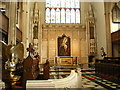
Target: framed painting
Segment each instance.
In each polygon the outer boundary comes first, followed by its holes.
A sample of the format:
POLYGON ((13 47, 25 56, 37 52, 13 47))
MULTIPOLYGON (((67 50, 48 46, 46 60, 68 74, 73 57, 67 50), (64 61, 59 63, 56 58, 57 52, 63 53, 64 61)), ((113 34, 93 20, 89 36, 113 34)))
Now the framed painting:
POLYGON ((64 34, 60 37, 58 37, 58 56, 70 56, 70 38, 68 37, 64 34))
POLYGON ((112 9, 112 22, 115 23, 120 23, 120 9, 117 4, 116 2, 112 9))

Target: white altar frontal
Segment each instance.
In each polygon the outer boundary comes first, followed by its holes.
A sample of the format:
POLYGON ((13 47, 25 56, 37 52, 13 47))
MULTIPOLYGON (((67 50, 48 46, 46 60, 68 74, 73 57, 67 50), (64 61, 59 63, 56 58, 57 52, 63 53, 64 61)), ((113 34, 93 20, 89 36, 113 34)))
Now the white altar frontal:
POLYGON ((55 56, 54 59, 54 64, 55 66, 59 66, 72 65, 78 65, 78 58, 75 56, 55 56))

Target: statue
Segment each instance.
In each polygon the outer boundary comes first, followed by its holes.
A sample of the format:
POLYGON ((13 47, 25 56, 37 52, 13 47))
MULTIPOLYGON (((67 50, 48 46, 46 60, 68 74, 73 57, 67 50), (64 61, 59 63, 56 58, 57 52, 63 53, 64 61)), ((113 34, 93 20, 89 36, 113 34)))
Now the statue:
POLYGON ((106 54, 103 47, 101 47, 101 56, 104 57, 106 56, 106 54))

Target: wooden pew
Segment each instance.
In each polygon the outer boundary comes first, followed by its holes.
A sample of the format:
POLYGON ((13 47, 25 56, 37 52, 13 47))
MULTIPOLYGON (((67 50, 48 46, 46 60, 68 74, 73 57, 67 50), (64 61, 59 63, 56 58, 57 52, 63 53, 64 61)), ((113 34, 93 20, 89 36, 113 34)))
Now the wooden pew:
POLYGON ((120 83, 120 58, 115 57, 117 58, 110 57, 112 58, 109 57, 107 57, 103 59, 96 59, 95 66, 95 71, 97 75, 107 78, 106 77, 117 75, 115 77, 108 79, 114 81, 118 83, 120 83))

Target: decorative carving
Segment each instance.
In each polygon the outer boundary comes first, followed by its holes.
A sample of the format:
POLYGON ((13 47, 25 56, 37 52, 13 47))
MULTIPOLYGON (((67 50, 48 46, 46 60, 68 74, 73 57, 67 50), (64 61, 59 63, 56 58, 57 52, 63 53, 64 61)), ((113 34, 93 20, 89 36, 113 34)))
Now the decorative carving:
POLYGON ((33 22, 34 24, 38 23, 39 18, 38 19, 38 15, 39 17, 37 8, 37 3, 35 1, 34 8, 34 12, 33 13, 34 17, 33 22))
POLYGON ((75 29, 80 30, 80 28, 83 29, 85 29, 85 25, 79 24, 43 24, 42 29, 43 27, 43 30, 47 29, 47 30, 51 29, 49 30, 55 30, 56 28, 56 31, 59 27, 59 30, 67 29, 67 30, 71 29, 75 29))
POLYGON ((89 16, 90 18, 94 17, 93 8, 92 10, 92 6, 93 5, 89 4, 89 12, 88 10, 89 16))
POLYGON ((34 26, 33 29, 33 39, 38 39, 38 26, 34 26))
MULTIPOLYGON (((86 21, 87 24, 86 25, 87 25, 86 27, 87 27, 87 32, 88 32, 87 38, 88 37, 88 42, 90 43, 88 44, 89 54, 90 56, 94 56, 96 54, 96 37, 95 37, 95 17, 94 17, 94 12, 93 12, 93 9, 91 3, 89 4, 89 9, 87 14, 86 21)), ((87 33, 86 34, 87 34, 87 33)))

